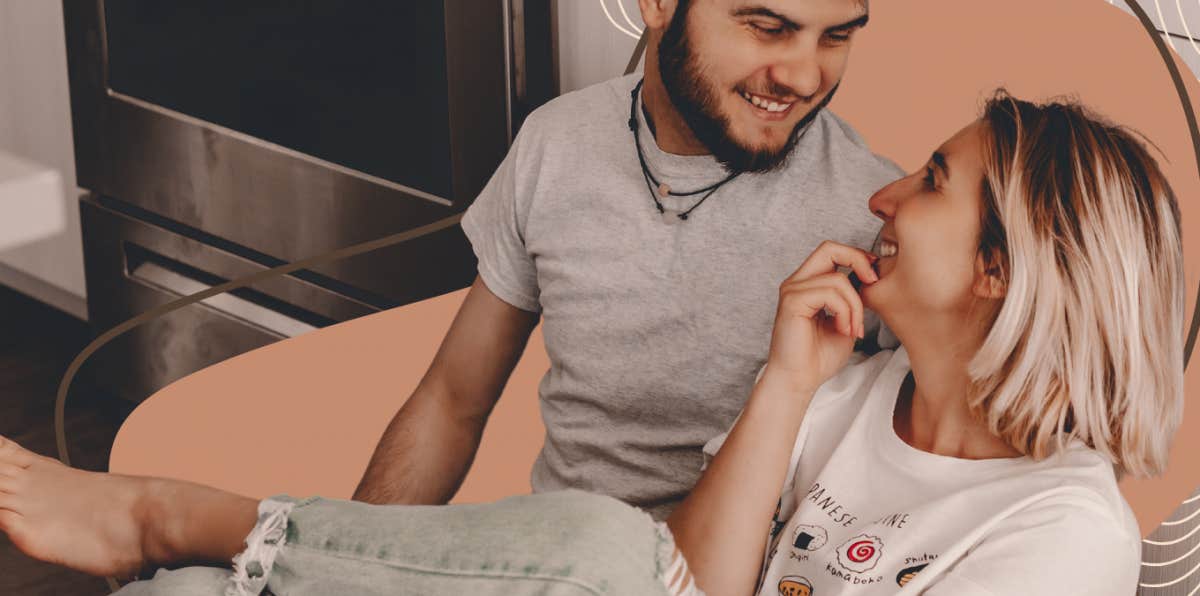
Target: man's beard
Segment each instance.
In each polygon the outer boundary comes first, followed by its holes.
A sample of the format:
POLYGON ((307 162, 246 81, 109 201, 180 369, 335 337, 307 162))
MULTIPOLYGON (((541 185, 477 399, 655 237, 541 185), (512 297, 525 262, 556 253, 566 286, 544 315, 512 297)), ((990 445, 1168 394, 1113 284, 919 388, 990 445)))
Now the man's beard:
MULTIPOLYGON (((690 5, 681 1, 659 45, 659 70, 668 95, 676 109, 695 136, 728 171, 761 173, 776 170, 786 162, 807 126, 831 100, 840 82, 796 124, 782 147, 776 150, 747 148, 736 141, 731 134, 729 118, 718 111, 717 90, 701 75, 699 63, 690 45, 687 33, 687 15, 690 5)), ((776 95, 794 94, 785 89, 780 92, 772 91, 776 95)))

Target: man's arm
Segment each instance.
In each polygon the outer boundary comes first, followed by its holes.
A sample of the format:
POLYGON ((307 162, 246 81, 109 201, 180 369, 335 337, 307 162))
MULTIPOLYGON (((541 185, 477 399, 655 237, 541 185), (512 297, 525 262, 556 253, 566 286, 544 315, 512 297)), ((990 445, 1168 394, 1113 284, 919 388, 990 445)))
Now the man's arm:
POLYGON ((519 309, 501 300, 477 276, 428 370, 408 400, 393 418, 381 438, 353 498, 360 501, 378 504, 444 504, 451 499, 461 484, 475 456, 485 424, 539 319, 539 314, 519 309))

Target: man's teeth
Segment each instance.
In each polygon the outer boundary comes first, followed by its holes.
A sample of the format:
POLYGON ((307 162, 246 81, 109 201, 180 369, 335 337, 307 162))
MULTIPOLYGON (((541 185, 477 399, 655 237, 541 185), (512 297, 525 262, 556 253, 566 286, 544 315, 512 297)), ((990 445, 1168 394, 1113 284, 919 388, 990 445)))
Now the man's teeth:
POLYGON ((898 253, 898 246, 892 242, 882 241, 879 248, 879 257, 891 257, 898 253))
POLYGON ((782 104, 761 98, 743 91, 741 93, 742 97, 755 106, 770 112, 781 112, 785 111, 791 107, 792 103, 788 103, 782 104))

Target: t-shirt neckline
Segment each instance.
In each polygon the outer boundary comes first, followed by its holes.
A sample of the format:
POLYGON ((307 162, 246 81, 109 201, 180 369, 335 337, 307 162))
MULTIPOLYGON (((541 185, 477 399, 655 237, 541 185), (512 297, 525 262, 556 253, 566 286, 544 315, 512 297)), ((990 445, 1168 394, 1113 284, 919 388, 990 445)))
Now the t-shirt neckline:
POLYGON ((667 177, 676 179, 699 180, 711 183, 727 177, 729 172, 710 154, 696 155, 682 155, 666 152, 660 147, 646 119, 643 99, 639 91, 635 110, 643 153, 648 164, 658 178, 667 177))
POLYGON ((868 398, 868 407, 874 406, 870 414, 871 428, 875 446, 883 457, 900 466, 910 469, 922 469, 926 474, 931 467, 947 468, 957 474, 989 472, 999 469, 1020 465, 1028 461, 1029 457, 1008 457, 981 459, 958 458, 924 451, 912 446, 897 435, 895 428, 895 413, 900 390, 905 379, 912 370, 906 349, 902 345, 897 348, 872 388, 868 398))

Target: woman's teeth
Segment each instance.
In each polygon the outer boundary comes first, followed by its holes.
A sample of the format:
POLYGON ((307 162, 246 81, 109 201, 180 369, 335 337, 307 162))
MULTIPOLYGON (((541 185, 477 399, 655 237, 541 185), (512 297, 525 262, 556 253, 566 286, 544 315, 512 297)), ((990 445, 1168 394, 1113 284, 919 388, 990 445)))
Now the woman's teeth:
POLYGON ((770 112, 783 112, 790 108, 793 104, 789 103, 782 104, 753 95, 743 91, 740 94, 744 99, 755 106, 770 112))
POLYGON ((890 257, 896 255, 898 251, 898 246, 894 243, 886 241, 881 241, 878 253, 880 257, 890 257))

